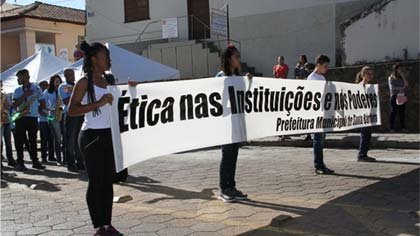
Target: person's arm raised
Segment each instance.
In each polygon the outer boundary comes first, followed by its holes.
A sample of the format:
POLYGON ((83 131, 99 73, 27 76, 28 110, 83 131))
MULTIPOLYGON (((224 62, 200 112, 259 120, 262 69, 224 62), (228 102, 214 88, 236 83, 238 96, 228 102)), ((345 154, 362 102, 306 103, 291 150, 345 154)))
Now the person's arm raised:
POLYGON ((95 102, 86 104, 82 104, 82 101, 84 96, 87 91, 87 89, 88 83, 86 78, 84 78, 79 80, 76 84, 70 99, 68 111, 69 116, 77 116, 82 115, 95 110, 100 107, 103 106, 108 103, 112 104, 113 99, 112 94, 106 94, 101 97, 101 99, 95 102))

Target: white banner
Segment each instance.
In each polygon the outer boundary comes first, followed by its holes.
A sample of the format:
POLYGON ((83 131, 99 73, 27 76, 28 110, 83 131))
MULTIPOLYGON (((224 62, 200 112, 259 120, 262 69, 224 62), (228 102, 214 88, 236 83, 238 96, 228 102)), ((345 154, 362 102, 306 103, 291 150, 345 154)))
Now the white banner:
POLYGON ((246 141, 271 136, 323 132, 340 131, 381 124, 378 90, 378 85, 362 85, 349 83, 263 78, 255 77, 251 80, 241 77, 226 77, 141 84, 136 87, 125 85, 109 87, 115 98, 112 108, 112 131, 117 171, 137 163, 155 157, 184 151, 225 144, 246 141))

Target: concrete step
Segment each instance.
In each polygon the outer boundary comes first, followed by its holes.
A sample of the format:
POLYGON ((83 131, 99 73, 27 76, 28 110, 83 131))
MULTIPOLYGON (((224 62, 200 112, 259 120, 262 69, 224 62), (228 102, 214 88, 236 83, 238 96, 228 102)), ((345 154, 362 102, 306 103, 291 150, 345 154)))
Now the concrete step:
MULTIPOLYGON (((404 133, 374 133, 372 136, 370 148, 373 149, 420 149, 420 134, 404 133)), ((327 133, 324 147, 328 148, 351 149, 357 149, 359 145, 359 141, 360 133, 327 133)), ((304 140, 307 135, 298 135, 294 136, 287 136, 291 139, 282 140, 277 136, 254 140, 250 142, 251 145, 260 146, 275 146, 298 147, 312 147, 312 141, 308 141, 304 140)))
POLYGON ((175 47, 188 46, 192 46, 198 43, 197 42, 196 40, 188 40, 186 41, 179 41, 171 42, 161 43, 151 44, 150 47, 152 49, 157 49, 166 48, 175 47))

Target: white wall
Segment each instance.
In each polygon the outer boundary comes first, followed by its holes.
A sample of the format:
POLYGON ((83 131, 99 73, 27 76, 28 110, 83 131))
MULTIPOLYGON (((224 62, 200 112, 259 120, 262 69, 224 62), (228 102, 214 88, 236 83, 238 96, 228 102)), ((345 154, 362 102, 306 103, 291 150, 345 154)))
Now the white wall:
MULTIPOLYGON (((209 0, 210 8, 220 8, 228 2, 230 7, 230 26, 231 38, 241 42, 241 50, 243 61, 256 68, 256 72, 260 72, 267 76, 271 76, 273 66, 276 62, 277 56, 282 55, 286 57, 286 62, 291 69, 296 65, 299 54, 306 54, 311 63, 319 53, 327 54, 330 58, 332 66, 335 66, 336 40, 336 3, 363 2, 356 0, 229 0, 209 0)), ((116 44, 133 43, 149 21, 143 21, 124 24, 124 11, 123 0, 87 0, 87 12, 93 12, 94 16, 88 17, 87 32, 87 39, 93 41, 106 41, 116 44)), ((187 15, 187 0, 149 0, 151 20, 159 20, 171 17, 181 17, 187 15)), ((188 29, 187 21, 185 17, 183 21, 179 21, 180 34, 186 41, 188 29)), ((160 24, 155 24, 147 32, 154 31, 160 33, 160 24)), ((355 41, 351 37, 347 37, 346 42, 351 44, 355 41)), ((397 2, 402 1, 412 2, 417 0, 396 0, 397 2)), ((361 45, 354 45, 359 52, 361 45)), ((293 77, 293 69, 288 76, 293 77)), ((352 51, 350 44, 345 45, 352 51)), ((417 33, 417 49, 418 47, 418 31, 417 33)), ((419 7, 410 9, 411 12, 419 7)), ((187 75, 195 76, 192 72, 187 75)), ((157 35, 151 34, 152 38, 157 35)))
POLYGON ((285 57, 286 63, 290 67, 289 77, 293 78, 293 69, 296 64, 300 54, 306 54, 310 62, 313 62, 315 57, 322 53, 328 55, 331 60, 331 65, 335 64, 335 4, 327 4, 295 9, 245 16, 235 17, 231 19, 231 38, 241 42, 242 59, 251 66, 256 67, 257 71, 267 76, 272 76, 272 66, 277 63, 277 57, 281 55, 285 57))
MULTIPOLYGON (((149 0, 150 16, 151 20, 127 23, 124 23, 124 9, 123 0, 86 0, 86 8, 88 15, 86 29, 88 40, 99 41, 107 41, 118 44, 134 42, 139 34, 144 28, 148 22, 172 17, 182 17, 187 16, 187 0, 149 0), (95 16, 89 16, 91 12, 95 16)), ((261 0, 209 0, 210 8, 219 8, 228 3, 230 4, 230 13, 232 18, 244 16, 248 16, 301 8, 321 5, 336 2, 346 2, 355 0, 261 0)), ((186 37, 188 31, 187 20, 184 18, 180 18, 179 21, 181 37, 186 37)), ((158 31, 162 28, 157 24, 153 24, 147 31, 158 31)), ((150 34, 150 38, 157 35, 150 34)))
POLYGON ((397 0, 391 2, 380 12, 374 12, 350 25, 345 31, 345 36, 343 40, 343 46, 345 54, 345 64, 352 64, 365 61, 369 62, 384 61, 391 59, 403 59, 403 50, 408 49, 408 59, 417 59, 420 53, 419 46, 419 0, 397 0))
POLYGON ((229 3, 230 9, 230 16, 233 17, 249 16, 254 15, 268 13, 283 11, 287 10, 304 8, 322 5, 336 3, 350 2, 356 0, 210 0, 210 6, 214 8, 219 8, 223 7, 227 3, 229 3))
MULTIPOLYGON (((187 15, 187 0, 149 0, 150 20, 126 23, 124 23, 124 4, 123 0, 86 0, 86 9, 88 13, 86 29, 87 39, 91 41, 112 42, 110 43, 118 44, 134 42, 137 38, 139 34, 145 27, 148 22, 161 19, 187 15), (94 16, 88 16, 93 12, 94 16)), ((180 23, 184 28, 179 29, 180 33, 185 36, 187 29, 186 18, 179 19, 180 23)), ((153 24, 147 31, 149 32, 161 30, 161 25, 159 24, 153 24)), ((150 37, 155 37, 158 32, 157 33, 148 35, 150 37)))

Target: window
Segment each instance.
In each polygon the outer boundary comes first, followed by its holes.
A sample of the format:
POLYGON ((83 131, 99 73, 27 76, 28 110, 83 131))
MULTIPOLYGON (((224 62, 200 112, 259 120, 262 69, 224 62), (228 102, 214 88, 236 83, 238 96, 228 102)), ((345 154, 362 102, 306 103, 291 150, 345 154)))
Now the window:
POLYGON ((150 19, 149 14, 149 0, 124 0, 125 20, 125 22, 130 22, 146 20, 150 19))

